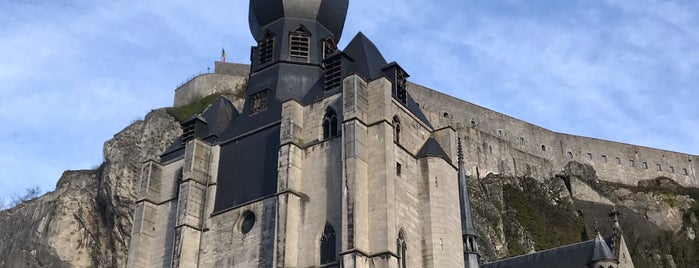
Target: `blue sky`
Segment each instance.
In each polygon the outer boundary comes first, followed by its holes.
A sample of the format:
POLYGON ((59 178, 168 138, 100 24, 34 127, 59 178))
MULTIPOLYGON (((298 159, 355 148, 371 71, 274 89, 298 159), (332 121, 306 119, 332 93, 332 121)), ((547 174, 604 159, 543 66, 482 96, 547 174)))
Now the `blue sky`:
MULTIPOLYGON (((699 154, 699 57, 699 1, 615 0, 586 1, 446 0, 442 1, 414 0, 350 0, 350 8, 340 48, 360 30, 373 40, 389 61, 398 61, 410 74, 413 81, 474 103, 556 131, 694 154, 699 154)), ((11 197, 34 185, 50 192, 64 170, 92 168, 102 163, 102 144, 134 120, 140 119, 152 109, 171 105, 175 88, 189 77, 212 67, 224 46, 229 61, 248 63, 250 46, 254 45, 247 23, 247 1, 167 1, 1 0, 0 6, 0 136, 0 197, 11 197)))

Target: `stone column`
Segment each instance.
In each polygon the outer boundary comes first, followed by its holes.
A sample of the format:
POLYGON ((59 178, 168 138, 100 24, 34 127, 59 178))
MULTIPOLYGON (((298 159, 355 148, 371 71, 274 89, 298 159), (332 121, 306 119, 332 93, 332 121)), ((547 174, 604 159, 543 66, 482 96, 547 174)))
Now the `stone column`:
POLYGON ((209 145, 197 139, 189 141, 186 145, 182 180, 179 184, 179 196, 177 206, 177 213, 176 224, 174 230, 174 241, 172 259, 172 267, 196 267, 199 259, 200 240, 204 215, 204 205, 206 202, 207 189, 209 181, 209 175, 211 155, 211 149, 209 145))

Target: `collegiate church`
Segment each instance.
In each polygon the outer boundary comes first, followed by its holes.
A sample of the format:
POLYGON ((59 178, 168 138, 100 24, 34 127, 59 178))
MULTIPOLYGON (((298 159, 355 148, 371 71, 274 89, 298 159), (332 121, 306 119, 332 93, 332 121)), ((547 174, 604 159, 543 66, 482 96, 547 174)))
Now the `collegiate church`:
MULTIPOLYGON (((219 98, 203 112, 182 123, 183 134, 159 159, 144 163, 128 259, 128 267, 447 267, 561 267, 624 268, 633 267, 620 227, 615 223, 615 233, 605 237, 598 232, 593 240, 488 263, 480 260, 477 227, 472 217, 467 179, 477 179, 477 173, 496 172, 520 174, 518 170, 503 164, 481 164, 473 146, 466 144, 467 133, 458 131, 456 126, 436 122, 422 108, 430 102, 423 94, 419 100, 409 91, 408 74, 398 63, 386 61, 376 46, 362 33, 356 34, 344 49, 338 49, 350 0, 250 0, 249 28, 258 45, 251 49, 251 62, 244 104, 240 110, 226 97, 219 98)), ((546 141, 535 141, 533 154, 547 154, 546 141)), ((503 138, 502 130, 496 129, 493 138, 503 138)), ((574 149, 570 157, 578 156, 574 149)))

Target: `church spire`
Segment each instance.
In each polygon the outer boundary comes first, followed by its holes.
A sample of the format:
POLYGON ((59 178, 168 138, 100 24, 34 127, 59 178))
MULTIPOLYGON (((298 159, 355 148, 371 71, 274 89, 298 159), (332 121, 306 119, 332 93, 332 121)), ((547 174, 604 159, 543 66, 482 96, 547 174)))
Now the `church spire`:
POLYGON ((460 210, 461 218, 462 236, 464 252, 464 260, 466 268, 478 268, 480 264, 480 256, 477 245, 477 232, 472 217, 470 201, 467 182, 466 180, 462 146, 461 143, 461 139, 459 136, 458 141, 458 178, 459 190, 460 210))

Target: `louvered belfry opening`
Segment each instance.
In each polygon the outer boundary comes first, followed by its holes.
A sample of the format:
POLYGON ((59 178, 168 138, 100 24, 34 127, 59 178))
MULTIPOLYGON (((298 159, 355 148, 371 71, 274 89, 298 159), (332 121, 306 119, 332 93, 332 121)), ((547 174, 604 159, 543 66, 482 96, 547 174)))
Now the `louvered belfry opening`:
POLYGON ((289 53, 291 60, 295 61, 304 62, 308 62, 310 54, 310 33, 302 27, 299 27, 290 33, 290 49, 289 53))
POLYGON ((273 34, 271 32, 267 32, 263 38, 259 43, 258 48, 258 59, 260 64, 266 63, 271 61, 273 60, 274 46, 275 41, 274 43, 275 38, 273 34))
POLYGON ((323 64, 324 66, 324 84, 326 91, 340 85, 342 82, 342 73, 341 75, 342 64, 341 57, 338 55, 331 58, 325 60, 323 64))

